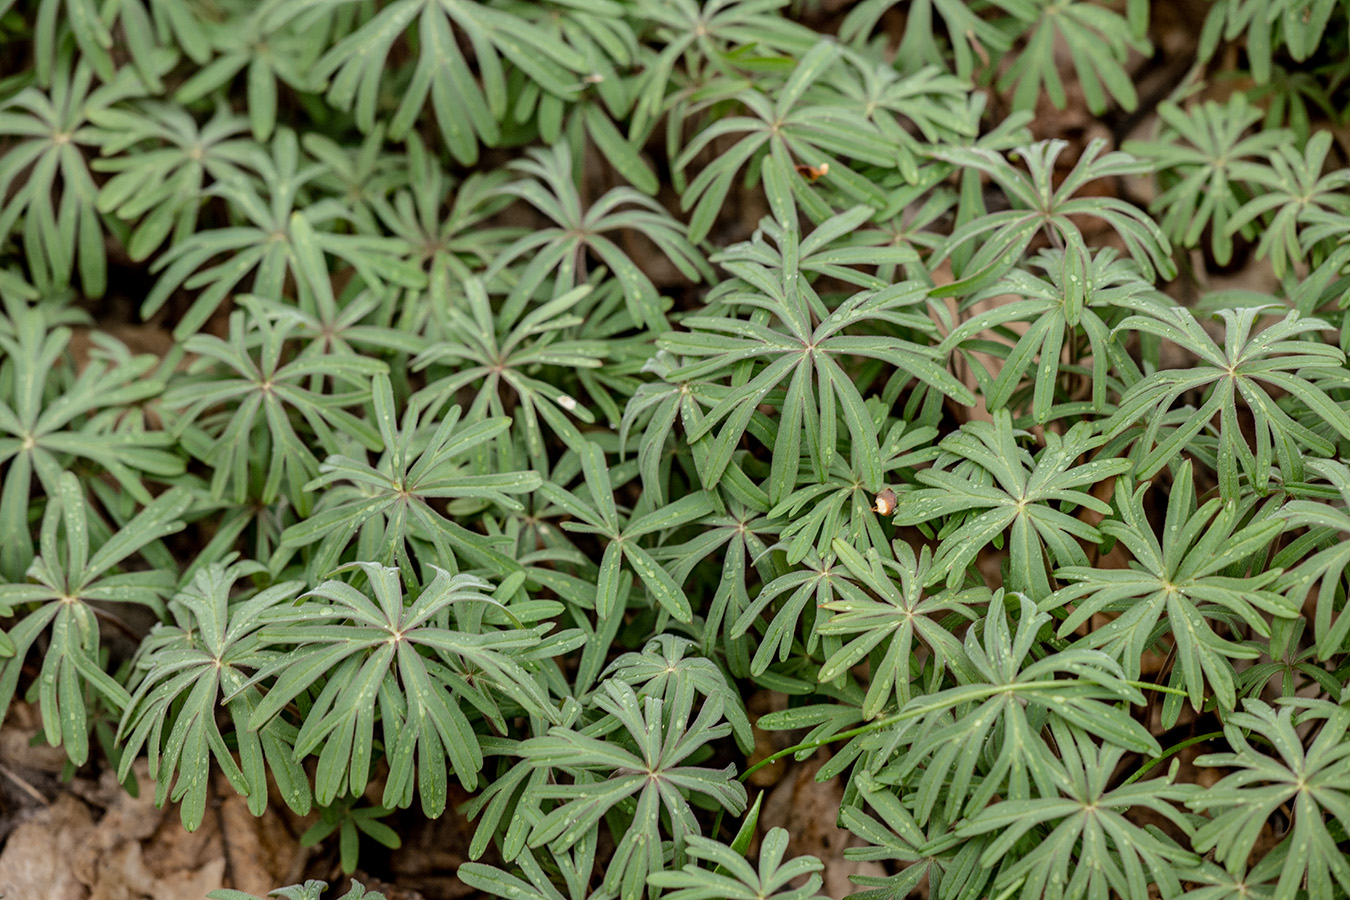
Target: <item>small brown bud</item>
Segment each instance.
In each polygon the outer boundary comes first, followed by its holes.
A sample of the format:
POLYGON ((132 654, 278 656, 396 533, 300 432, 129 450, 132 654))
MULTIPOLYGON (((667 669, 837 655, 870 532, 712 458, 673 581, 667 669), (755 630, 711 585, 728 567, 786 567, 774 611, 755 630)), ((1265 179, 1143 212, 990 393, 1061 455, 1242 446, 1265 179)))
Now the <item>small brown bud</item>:
POLYGON ((827 161, 817 166, 806 165, 800 164, 795 166, 795 171, 809 182, 814 182, 827 174, 829 170, 829 165, 827 161))

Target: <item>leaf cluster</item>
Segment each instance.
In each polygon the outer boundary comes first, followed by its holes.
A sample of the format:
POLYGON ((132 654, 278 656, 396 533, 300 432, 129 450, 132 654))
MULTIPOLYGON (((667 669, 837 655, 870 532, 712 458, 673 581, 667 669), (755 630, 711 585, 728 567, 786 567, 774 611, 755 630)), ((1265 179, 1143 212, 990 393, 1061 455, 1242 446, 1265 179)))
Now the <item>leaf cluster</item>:
MULTIPOLYGON (((1160 33, 1147 0, 862 0, 840 16, 789 0, 215 0, 0 0, 0 715, 19 698, 38 706, 43 736, 77 768, 107 764, 124 781, 144 755, 156 797, 197 829, 222 778, 260 816, 275 800, 318 819, 303 841, 334 844, 341 868, 354 871, 365 838, 396 850, 407 816, 467 815, 475 826, 463 883, 509 900, 815 900, 827 861, 794 854, 744 784, 773 759, 829 751, 816 777, 843 783, 838 822, 858 837, 847 858, 880 863, 885 875, 858 876, 856 898, 1260 897, 1329 900, 1350 895, 1350 803, 1347 799, 1350 550, 1350 170, 1343 146, 1349 5, 1343 0, 1218 0, 1202 10, 1187 81, 1161 100, 1136 83, 1160 33), (1064 140, 1035 115, 1079 101, 1135 139, 1064 140), (1260 288, 1207 291, 1208 275, 1237 264, 1264 268, 1260 288), (787 732, 784 751, 762 753, 769 731, 787 732)), ((324 886, 313 880, 273 895, 313 900, 324 886)))

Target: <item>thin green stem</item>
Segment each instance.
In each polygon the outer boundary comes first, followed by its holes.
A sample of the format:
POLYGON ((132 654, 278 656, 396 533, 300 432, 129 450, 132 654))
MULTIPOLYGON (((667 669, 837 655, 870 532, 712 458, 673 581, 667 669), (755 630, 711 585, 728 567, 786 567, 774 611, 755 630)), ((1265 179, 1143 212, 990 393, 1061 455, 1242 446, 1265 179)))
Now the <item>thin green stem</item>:
MULTIPOLYGON (((816 749, 832 742, 850 739, 929 712, 928 708, 921 707, 913 710, 905 710, 856 728, 813 741, 805 742, 774 753, 752 766, 739 776, 738 780, 743 782, 756 771, 785 757, 802 751, 816 749)), ((1019 684, 993 685, 979 695, 965 699, 980 700, 1002 693, 1042 689, 1078 683, 1072 680, 1056 679, 1056 680, 1028 682, 1019 684)), ((1130 681, 1125 683, 1138 688, 1183 695, 1184 691, 1148 682, 1130 681)))
POLYGON ((845 740, 877 730, 908 718, 901 713, 893 715, 859 727, 824 738, 799 744, 774 753, 748 769, 737 778, 743 782, 759 769, 772 764, 782 758, 805 750, 815 749, 837 740, 845 740))
POLYGON ((1223 731, 1208 733, 1185 740, 1165 750, 1162 754, 1153 758, 1143 765, 1120 786, 1126 786, 1138 780, 1165 759, 1190 746, 1223 737, 1223 731))
POLYGON ((1141 689, 1184 696, 1188 696, 1186 691, 1179 689, 1151 682, 1135 681, 1128 681, 1124 683, 1141 689))

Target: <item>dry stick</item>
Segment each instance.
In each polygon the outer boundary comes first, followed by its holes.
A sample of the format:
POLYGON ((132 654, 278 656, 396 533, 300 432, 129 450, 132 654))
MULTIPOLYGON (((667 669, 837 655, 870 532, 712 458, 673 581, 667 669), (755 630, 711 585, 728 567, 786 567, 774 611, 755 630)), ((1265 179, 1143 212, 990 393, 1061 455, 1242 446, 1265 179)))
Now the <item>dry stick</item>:
POLYGON ((0 763, 0 773, 12 780, 15 784, 27 794, 45 807, 50 805, 50 801, 35 787, 4 764, 0 763))

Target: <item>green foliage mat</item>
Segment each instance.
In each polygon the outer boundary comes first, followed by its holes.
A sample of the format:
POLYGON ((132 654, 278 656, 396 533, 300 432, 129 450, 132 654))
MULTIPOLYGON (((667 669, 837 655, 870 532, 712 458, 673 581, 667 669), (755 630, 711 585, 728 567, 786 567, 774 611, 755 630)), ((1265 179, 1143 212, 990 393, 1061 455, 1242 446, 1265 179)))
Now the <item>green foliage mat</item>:
MULTIPOLYGON (((1347 166, 1348 0, 1222 0, 1175 8, 1142 0, 797 0, 0 0, 0 713, 19 696, 39 706, 44 736, 78 767, 110 767, 123 779, 147 755, 157 803, 178 803, 184 828, 201 825, 217 770, 262 814, 272 798, 316 819, 306 842, 334 839, 349 872, 365 839, 398 846, 397 809, 475 821, 466 885, 510 900, 810 900, 827 862, 789 853, 787 832, 762 828, 744 781, 763 763, 755 731, 787 731, 785 755, 829 754, 817 777, 843 783, 839 822, 859 839, 846 857, 882 863, 885 877, 858 877, 859 898, 1340 898, 1350 896, 1350 617, 1345 610, 1350 548, 1350 170, 1347 166), (1066 106, 1108 138, 1050 139, 1066 106), (780 709, 751 721, 745 700, 772 691, 780 709), (1213 288, 1231 270, 1249 274, 1241 288, 1213 288), (452 779, 474 799, 454 810, 452 779)), ((314 900, 317 880, 279 894, 314 900)))

